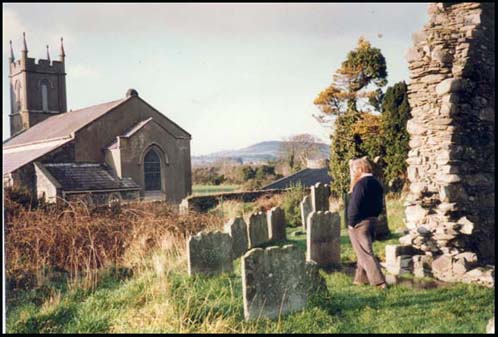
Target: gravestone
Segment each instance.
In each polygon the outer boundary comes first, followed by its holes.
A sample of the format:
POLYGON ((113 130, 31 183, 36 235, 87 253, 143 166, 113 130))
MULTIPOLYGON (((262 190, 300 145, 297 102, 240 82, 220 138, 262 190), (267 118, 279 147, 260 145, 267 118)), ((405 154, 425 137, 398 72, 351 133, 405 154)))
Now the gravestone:
POLYGON ((244 314, 246 321, 260 318, 268 318, 272 319, 305 308, 309 291, 309 280, 307 274, 304 253, 294 245, 286 245, 282 247, 272 246, 265 249, 259 248, 252 249, 242 257, 241 269, 243 292, 244 314))
POLYGON ((312 212, 311 197, 308 195, 303 198, 303 199, 300 204, 301 215, 301 219, 303 228, 303 230, 307 230, 307 223, 306 223, 308 215, 312 212))
POLYGON ((248 232, 247 225, 242 217, 235 217, 225 224, 224 228, 225 232, 229 234, 232 238, 232 255, 234 259, 235 259, 243 255, 248 249, 248 232))
POLYGON ((272 241, 277 241, 286 240, 286 231, 285 214, 283 210, 279 207, 273 207, 271 210, 267 211, 267 218, 269 238, 272 241))
POLYGON ((338 213, 327 211, 317 211, 309 214, 307 221, 309 227, 307 231, 307 261, 314 261, 320 266, 340 265, 340 217, 338 213))
POLYGON ((205 233, 205 231, 189 237, 187 244, 188 274, 191 276, 195 274, 215 275, 225 272, 230 272, 233 270, 232 255, 232 239, 228 233, 223 233, 219 231, 205 233))
POLYGON ((312 210, 316 212, 317 211, 328 211, 330 206, 329 205, 329 199, 330 193, 329 184, 317 183, 313 186, 311 186, 311 200, 312 210))
POLYGON ((262 212, 258 212, 256 213, 252 213, 246 220, 248 231, 248 236, 249 248, 253 248, 265 243, 269 242, 269 235, 268 230, 267 219, 266 215, 262 212))

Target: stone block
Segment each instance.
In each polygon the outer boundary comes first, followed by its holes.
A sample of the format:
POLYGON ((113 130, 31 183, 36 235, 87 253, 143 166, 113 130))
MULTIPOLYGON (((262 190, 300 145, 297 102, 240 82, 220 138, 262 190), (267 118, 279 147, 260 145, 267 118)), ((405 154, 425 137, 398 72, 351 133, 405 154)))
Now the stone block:
POLYGON ((453 257, 449 255, 443 254, 435 259, 432 263, 432 271, 435 277, 444 280, 449 278, 452 276, 453 268, 453 257))
POLYGON ((191 276, 195 274, 215 275, 225 272, 232 272, 233 268, 232 249, 232 239, 228 233, 223 233, 219 231, 205 233, 205 231, 189 237, 187 245, 188 274, 191 276))
POLYGON ((303 199, 300 204, 301 218, 303 229, 306 230, 307 228, 307 223, 306 223, 308 215, 312 212, 311 197, 308 195, 303 198, 303 199))
POLYGON ((307 231, 307 253, 306 257, 307 261, 314 261, 320 266, 336 265, 340 263, 340 217, 338 213, 327 211, 324 212, 318 211, 309 214, 307 221, 309 227, 307 231))
POLYGON ((267 211, 267 219, 268 227, 269 239, 273 241, 279 241, 286 240, 286 229, 285 214, 283 210, 279 207, 273 207, 271 210, 267 211))
POLYGON ((250 249, 269 242, 269 237, 267 219, 266 214, 262 212, 258 212, 256 213, 252 213, 246 220, 248 231, 248 240, 250 249))
POLYGON ((248 239, 248 232, 247 225, 242 217, 236 217, 231 219, 225 224, 224 228, 225 232, 229 234, 232 238, 232 253, 234 259, 239 257, 243 255, 247 251, 249 246, 248 239))
POLYGON ((463 86, 462 84, 462 80, 461 79, 453 78, 448 78, 437 85, 435 89, 438 96, 441 96, 451 92, 457 92, 461 90, 463 86))
POLYGON ((428 255, 416 255, 412 257, 413 263, 413 273, 415 277, 423 278, 424 277, 431 277, 432 275, 431 269, 432 261, 432 256, 428 255))
POLYGON ((309 280, 306 274, 305 258, 303 252, 294 245, 286 245, 282 247, 255 248, 248 251, 242 258, 241 269, 244 310, 244 316, 246 320, 254 320, 260 318, 267 318, 274 319, 280 316, 303 309, 307 302, 308 296, 309 280))
POLYGON ((319 211, 328 211, 330 207, 329 203, 330 189, 328 184, 317 183, 313 186, 311 186, 311 200, 312 210, 316 212, 319 211))
POLYGON ((493 316, 489 321, 486 327, 486 333, 489 334, 493 334, 495 333, 495 329, 494 318, 493 316))

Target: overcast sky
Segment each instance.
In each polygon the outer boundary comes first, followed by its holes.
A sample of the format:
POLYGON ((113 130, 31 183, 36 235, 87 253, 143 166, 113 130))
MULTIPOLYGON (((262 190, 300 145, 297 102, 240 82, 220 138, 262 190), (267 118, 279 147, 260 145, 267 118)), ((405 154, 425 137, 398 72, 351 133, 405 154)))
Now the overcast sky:
POLYGON ((182 4, 62 4, 7 4, 3 3, 3 140, 9 136, 10 102, 8 72, 9 40, 13 41, 15 57, 19 57, 22 44, 22 31, 26 32, 29 56, 37 59, 46 57, 45 45, 49 43, 52 60, 58 58, 59 40, 63 35, 66 54, 66 77, 68 109, 76 109, 124 97, 128 88, 135 88, 141 97, 192 134, 191 155, 205 154, 220 150, 240 148, 264 140, 280 140, 293 134, 310 133, 328 141, 327 131, 314 120, 312 114, 318 111, 312 103, 317 94, 331 82, 331 76, 362 34, 383 52, 387 62, 389 85, 408 78, 408 70, 404 55, 412 43, 410 34, 421 29, 427 19, 427 3, 374 4, 368 3, 265 4, 261 3, 231 4, 196 3, 182 4))

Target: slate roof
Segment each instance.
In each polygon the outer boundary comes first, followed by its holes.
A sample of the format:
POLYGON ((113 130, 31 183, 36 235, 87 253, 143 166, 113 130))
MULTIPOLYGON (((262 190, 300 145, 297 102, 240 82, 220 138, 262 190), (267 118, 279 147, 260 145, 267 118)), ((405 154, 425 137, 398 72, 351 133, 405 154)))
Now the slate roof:
POLYGON ((141 188, 130 178, 120 178, 114 175, 108 166, 104 164, 88 163, 44 163, 44 167, 60 185, 62 190, 67 191, 85 191, 108 190, 135 190, 141 188))
POLYGON ((21 133, 7 140, 3 143, 3 147, 17 146, 30 143, 68 136, 85 126, 106 113, 128 99, 129 98, 125 98, 117 100, 80 109, 71 111, 55 115, 33 126, 21 133))
POLYGON ((331 183, 331 179, 328 173, 328 168, 322 168, 314 169, 310 168, 306 168, 293 174, 282 178, 277 180, 270 184, 262 187, 263 190, 272 189, 283 189, 288 188, 299 183, 300 182, 303 187, 309 187, 319 182, 327 184, 331 183))
POLYGON ((4 149, 3 154, 3 159, 2 163, 3 173, 4 174, 10 173, 19 168, 56 149, 63 145, 72 140, 71 138, 64 138, 57 141, 53 141, 39 144, 36 146, 26 146, 21 148, 15 149, 4 149))

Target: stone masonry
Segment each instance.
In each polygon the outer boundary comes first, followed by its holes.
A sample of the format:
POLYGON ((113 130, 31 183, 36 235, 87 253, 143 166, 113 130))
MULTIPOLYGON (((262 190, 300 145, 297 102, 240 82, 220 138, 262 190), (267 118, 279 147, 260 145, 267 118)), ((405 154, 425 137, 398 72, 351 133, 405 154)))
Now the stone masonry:
POLYGON ((407 160, 410 191, 406 200, 406 224, 410 232, 399 240, 402 245, 410 245, 421 251, 421 255, 429 255, 430 259, 414 258, 416 263, 426 266, 431 261, 433 275, 442 280, 478 280, 481 276, 494 279, 494 270, 475 267, 494 263, 495 236, 494 201, 495 147, 494 143, 495 125, 495 88, 494 3, 435 3, 429 5, 429 21, 422 30, 413 34, 414 47, 408 50, 406 57, 409 64, 410 80, 408 91, 412 117, 406 125, 410 136, 410 149, 407 160))

